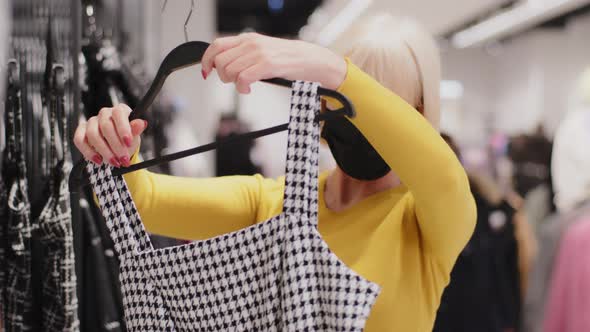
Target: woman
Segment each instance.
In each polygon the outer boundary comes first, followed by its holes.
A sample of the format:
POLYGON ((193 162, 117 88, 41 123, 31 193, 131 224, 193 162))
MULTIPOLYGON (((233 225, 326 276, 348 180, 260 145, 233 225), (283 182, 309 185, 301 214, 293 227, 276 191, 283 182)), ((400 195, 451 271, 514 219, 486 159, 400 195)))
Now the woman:
MULTIPOLYGON (((346 59, 324 48, 300 41, 285 40, 252 34, 216 39, 203 56, 201 73, 205 79, 214 69, 224 82, 235 82, 238 92, 249 93, 251 84, 264 78, 281 77, 293 80, 317 81, 327 88, 339 90, 354 103, 358 114, 353 120, 324 124, 322 135, 328 142, 339 167, 320 176, 319 231, 332 250, 352 269, 383 288, 367 322, 366 331, 431 331, 442 291, 449 281, 449 274, 458 255, 469 239, 475 224, 475 209, 467 178, 458 160, 437 132, 439 99, 438 93, 440 74, 438 53, 432 38, 416 24, 408 20, 397 21, 387 15, 374 19, 362 29, 346 59)), ((180 238, 202 239, 237 230, 268 219, 281 211, 284 179, 266 179, 258 175, 200 179, 179 178, 140 171, 124 176, 149 232, 180 238)), ((102 109, 99 115, 80 125, 75 134, 75 143, 85 157, 97 163, 108 162, 117 167, 138 161, 137 151, 141 134, 148 124, 140 120, 127 121, 131 110, 125 105, 102 109)))

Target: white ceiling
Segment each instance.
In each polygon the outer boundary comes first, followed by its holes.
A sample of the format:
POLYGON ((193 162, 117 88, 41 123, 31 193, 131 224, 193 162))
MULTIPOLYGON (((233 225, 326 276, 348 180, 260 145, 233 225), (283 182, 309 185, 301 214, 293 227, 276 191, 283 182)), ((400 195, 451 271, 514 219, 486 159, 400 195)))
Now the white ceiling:
POLYGON ((473 18, 484 11, 501 4, 504 0, 374 0, 369 10, 374 11, 387 11, 395 15, 406 15, 414 17, 425 25, 433 34, 442 34, 473 18))

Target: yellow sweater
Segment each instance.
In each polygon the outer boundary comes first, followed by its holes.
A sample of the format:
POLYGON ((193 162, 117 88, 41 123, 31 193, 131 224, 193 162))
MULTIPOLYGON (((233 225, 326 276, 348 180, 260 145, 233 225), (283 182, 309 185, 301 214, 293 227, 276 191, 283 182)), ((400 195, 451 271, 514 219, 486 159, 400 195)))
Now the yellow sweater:
MULTIPOLYGON (((337 213, 325 207, 324 192, 327 173, 320 176, 319 191, 319 231, 333 252, 356 272, 381 286, 382 290, 372 310, 365 330, 370 332, 399 331, 431 331, 442 292, 449 281, 449 274, 458 255, 472 234, 476 218, 476 211, 464 170, 454 154, 439 135, 419 113, 403 100, 349 62, 347 77, 338 90, 351 99, 357 110, 357 117, 352 120, 403 182, 403 186, 372 195, 346 211, 337 213)), ((182 178, 156 174, 144 170, 124 175, 148 232, 185 239, 204 239, 243 228, 267 220, 281 212, 284 183, 284 179, 266 179, 260 176, 236 176, 216 178, 182 178)), ((133 163, 139 159, 134 155, 133 163)))

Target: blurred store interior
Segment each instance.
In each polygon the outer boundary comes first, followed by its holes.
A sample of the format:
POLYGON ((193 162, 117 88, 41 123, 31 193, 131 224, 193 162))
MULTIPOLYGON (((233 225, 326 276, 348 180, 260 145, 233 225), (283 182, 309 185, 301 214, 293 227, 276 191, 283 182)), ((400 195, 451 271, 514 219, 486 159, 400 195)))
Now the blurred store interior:
MULTIPOLYGON (((582 74, 588 67, 590 17, 586 1, 538 0, 525 1, 499 0, 466 1, 456 0, 440 2, 424 0, 418 1, 369 0, 333 1, 245 1, 221 0, 217 1, 197 1, 187 29, 190 40, 211 40, 217 36, 253 31, 271 35, 313 41, 337 50, 346 40, 347 30, 365 16, 381 12, 416 18, 439 38, 442 55, 443 82, 441 86, 442 106, 442 129, 452 135, 462 148, 467 159, 476 165, 487 163, 483 148, 495 137, 534 133, 540 128, 550 138, 567 112, 581 98, 577 90, 582 74)), ((218 114, 234 110, 254 129, 276 123, 286 115, 281 113, 287 100, 285 91, 260 84, 250 96, 236 96, 232 86, 201 81, 197 73, 179 72, 166 83, 166 92, 191 120, 198 140, 203 142, 212 140, 218 114), (191 108, 198 101, 199 109, 191 108)), ((120 6, 116 11, 125 18, 119 28, 116 23, 104 25, 122 29, 128 36, 126 43, 127 52, 145 64, 146 72, 155 72, 163 55, 184 40, 183 23, 191 5, 188 1, 170 1, 162 11, 162 4, 157 2, 127 1, 121 4, 105 2, 104 7, 120 6)), ((284 139, 275 137, 259 140, 256 150, 271 151, 283 149, 284 139)), ((281 174, 283 167, 280 160, 260 158, 266 172, 270 177, 281 174)), ((211 174, 212 167, 204 167, 206 174, 211 174)))
MULTIPOLYGON (((585 306, 574 309, 580 317, 582 308, 589 309, 590 282, 589 271, 573 270, 579 287, 564 290, 554 283, 558 263, 568 259, 589 261, 586 253, 569 256, 559 251, 568 228, 557 221, 565 214, 555 193, 571 186, 578 196, 572 206, 578 207, 590 200, 590 6, 590 0, 219 0, 58 0, 14 0, 1 3, 0 34, 12 31, 13 38, 36 36, 40 45, 44 44, 48 17, 53 16, 60 32, 56 43, 67 59, 66 72, 79 79, 81 91, 76 94, 70 82, 72 113, 80 105, 96 102, 94 88, 119 101, 110 91, 102 91, 101 83, 85 81, 85 75, 97 75, 90 52, 99 60, 112 58, 115 67, 134 80, 125 94, 141 97, 155 75, 164 56, 186 40, 212 41, 220 37, 250 32, 317 43, 342 54, 347 49, 351 30, 365 18, 384 13, 415 18, 436 37, 442 58, 441 105, 441 131, 451 137, 462 164, 470 175, 472 190, 480 190, 490 201, 490 214, 480 217, 496 231, 507 222, 513 222, 510 238, 516 244, 509 255, 519 272, 510 276, 519 280, 517 288, 498 290, 514 295, 511 299, 497 302, 510 312, 502 329, 482 329, 478 331, 543 331, 584 332, 590 329, 552 325, 539 308, 558 308, 565 294, 586 294, 585 306), (508 202, 515 220, 498 220, 494 210, 500 202, 508 202), (104 42, 101 50, 71 51, 96 38, 104 42), (585 113, 586 119, 575 115, 585 113), (553 143, 559 133, 559 142, 553 143)), ((213 70, 210 80, 202 80, 199 65, 172 74, 167 80, 150 117, 149 138, 141 148, 144 159, 191 148, 233 135, 285 123, 288 115, 290 90, 262 83, 255 83, 250 94, 238 94, 233 84, 223 84, 213 70)), ((283 132, 251 142, 175 161, 153 171, 190 177, 259 173, 275 179, 284 173, 287 134, 283 132)), ((327 144, 320 147, 320 167, 325 170, 335 166, 327 144)), ((70 114, 70 135, 82 112, 70 114)), ((177 244, 177 240, 162 238, 162 246, 177 244)), ((5 146, 5 135, 2 131, 0 145, 5 146)), ((43 59, 48 51, 39 45, 43 59)), ((40 74, 45 69, 44 62, 37 69, 40 74)), ((438 331, 463 331, 442 328, 438 331)), ((120 77, 104 75, 115 81, 120 77)), ((441 308, 450 304, 443 299, 441 308)), ((80 156, 73 150, 74 160, 80 156)))

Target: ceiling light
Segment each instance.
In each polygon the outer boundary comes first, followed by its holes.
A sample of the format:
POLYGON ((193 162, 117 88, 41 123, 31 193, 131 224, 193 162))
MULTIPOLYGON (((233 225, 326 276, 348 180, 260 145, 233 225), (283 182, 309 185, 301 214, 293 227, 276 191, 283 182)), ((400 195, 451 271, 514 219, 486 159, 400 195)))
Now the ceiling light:
POLYGON ((327 46, 334 42, 357 18, 361 16, 366 9, 372 4, 372 0, 351 0, 316 34, 315 42, 320 45, 327 46))
POLYGON ((590 0, 530 0, 468 28, 453 35, 451 39, 453 45, 458 48, 464 48, 480 45, 491 40, 499 39, 535 26, 543 22, 559 16, 574 10, 586 4, 590 3, 590 0))

